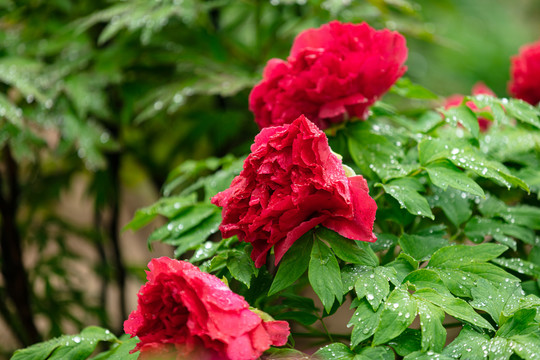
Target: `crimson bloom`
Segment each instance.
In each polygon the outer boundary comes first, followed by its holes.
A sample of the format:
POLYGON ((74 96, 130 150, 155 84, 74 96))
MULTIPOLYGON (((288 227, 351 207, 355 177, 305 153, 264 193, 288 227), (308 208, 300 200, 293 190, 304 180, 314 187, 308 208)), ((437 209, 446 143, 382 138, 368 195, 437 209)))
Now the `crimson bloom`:
POLYGON ((254 87, 250 95, 249 105, 260 128, 290 123, 300 115, 304 115, 314 122, 319 128, 324 129, 335 123, 340 123, 350 117, 365 119, 368 115, 368 108, 384 94, 406 70, 404 63, 407 57, 406 39, 400 34, 387 29, 378 31, 363 23, 358 25, 333 21, 316 29, 309 29, 299 34, 294 41, 288 60, 270 59, 264 70, 262 81, 254 87))
MULTIPOLYGON (((482 82, 478 82, 473 86, 472 91, 473 96, 479 95, 483 95, 496 96, 494 92, 482 82)), ((457 95, 452 95, 447 98, 445 104, 445 109, 459 106, 463 101, 464 96, 456 94, 457 95)), ((490 120, 482 117, 478 117, 478 122, 480 130, 484 132, 488 130, 492 123, 490 120)), ((472 111, 477 112, 480 110, 473 101, 469 101, 465 103, 472 111)))
POLYGON ((135 349, 141 352, 139 359, 177 359, 232 360, 254 360, 272 345, 280 346, 286 343, 289 332, 289 324, 284 321, 263 321, 259 316, 249 309, 249 305, 242 296, 235 294, 221 281, 215 276, 202 272, 196 267, 188 262, 161 257, 150 261, 147 276, 147 283, 141 287, 138 296, 138 306, 124 323, 124 329, 127 334, 139 337, 140 341, 135 349))
POLYGON ((296 240, 309 230, 320 224, 350 239, 373 242, 377 240, 372 231, 377 207, 375 202, 369 195, 366 181, 361 175, 347 178, 340 159, 331 151, 325 134, 304 116, 300 116, 290 124, 262 129, 251 148, 251 153, 245 161, 243 171, 232 182, 231 187, 213 197, 211 202, 223 208, 223 219, 220 229, 224 237, 237 235, 239 239, 253 245, 251 256, 258 268, 266 263, 266 254, 273 246, 277 263, 296 240))
POLYGON ((511 58, 511 79, 508 85, 509 93, 516 98, 524 100, 534 106, 540 102, 540 41, 521 47, 518 55, 511 58))

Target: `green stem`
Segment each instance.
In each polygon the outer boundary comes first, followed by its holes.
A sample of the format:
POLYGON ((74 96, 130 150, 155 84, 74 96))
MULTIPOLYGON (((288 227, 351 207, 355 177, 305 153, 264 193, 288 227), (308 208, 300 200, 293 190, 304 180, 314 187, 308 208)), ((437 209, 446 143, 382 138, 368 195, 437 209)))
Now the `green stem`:
POLYGON ((331 342, 333 342, 332 334, 329 331, 322 317, 321 316, 320 321, 326 334, 331 342))
POLYGON ((372 198, 376 201, 382 196, 386 193, 384 192, 386 191, 382 190, 374 197, 372 198))
POLYGON ((461 234, 462 233, 461 229, 458 229, 458 230, 455 234, 451 236, 449 240, 451 241, 455 241, 461 234))
POLYGON ((341 339, 350 339, 350 335, 348 334, 341 334, 331 333, 331 334, 326 333, 322 332, 318 333, 303 333, 293 332, 291 333, 293 337, 316 338, 328 338, 330 334, 331 335, 332 338, 341 339))
POLYGON ((423 169, 422 167, 418 169, 409 175, 408 175, 409 177, 413 177, 421 173, 423 169))

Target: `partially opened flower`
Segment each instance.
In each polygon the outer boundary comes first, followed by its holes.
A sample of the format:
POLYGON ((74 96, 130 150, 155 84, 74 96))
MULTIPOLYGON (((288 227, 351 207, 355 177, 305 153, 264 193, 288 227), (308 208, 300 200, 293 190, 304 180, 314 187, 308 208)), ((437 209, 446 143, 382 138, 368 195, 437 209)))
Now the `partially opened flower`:
POLYGON ((508 86, 509 93, 516 98, 521 99, 533 105, 537 105, 540 101, 540 41, 521 47, 518 55, 511 58, 511 69, 510 71, 511 79, 508 86))
POLYGON ((234 293, 220 280, 215 276, 202 272, 196 267, 188 262, 162 257, 151 261, 148 266, 150 270, 147 274, 148 282, 141 287, 138 296, 138 307, 124 323, 125 332, 141 339, 135 350, 140 350, 140 359, 147 359, 252 360, 256 359, 272 345, 279 346, 286 344, 289 331, 288 323, 284 321, 264 321, 255 313, 249 309, 249 305, 241 296, 234 293))
POLYGON ((320 224, 337 232, 350 239, 365 241, 377 240, 372 231, 377 207, 375 201, 369 196, 366 180, 361 176, 347 177, 340 159, 330 149, 326 135, 303 115, 290 124, 265 128, 257 135, 250 154, 245 161, 243 171, 233 181, 229 189, 217 194, 211 201, 222 208, 223 219, 220 229, 224 237, 237 235, 240 240, 251 243, 254 247, 251 256, 258 268, 266 263, 266 255, 273 246, 277 264, 294 242, 309 230, 320 224))
MULTIPOLYGON (((494 92, 482 82, 478 82, 473 86, 472 91, 472 96, 482 95, 497 96, 494 92)), ((463 102, 464 96, 455 94, 457 95, 452 95, 447 98, 445 104, 445 109, 459 106, 463 102)), ((481 131, 487 131, 492 124, 492 121, 483 117, 478 117, 478 123, 481 131)), ((479 112, 480 110, 473 101, 469 101, 465 103, 471 110, 475 112, 479 112)))
POLYGON ((293 44, 288 61, 277 59, 271 59, 265 68, 262 81, 254 87, 250 95, 250 110, 254 112, 255 120, 260 128, 290 123, 301 115, 305 115, 321 129, 325 129, 333 123, 338 123, 353 117, 364 119, 368 116, 368 108, 384 94, 406 70, 404 63, 407 57, 407 49, 404 37, 400 34, 386 29, 378 31, 363 23, 359 25, 334 21, 315 29, 309 29, 299 34, 293 44))

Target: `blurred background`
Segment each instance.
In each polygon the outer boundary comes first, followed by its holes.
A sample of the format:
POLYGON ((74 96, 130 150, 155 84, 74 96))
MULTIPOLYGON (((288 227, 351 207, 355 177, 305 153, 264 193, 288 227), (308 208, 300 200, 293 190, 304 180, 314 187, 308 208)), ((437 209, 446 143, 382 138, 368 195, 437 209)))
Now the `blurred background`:
POLYGON ((246 154, 257 130, 246 101, 252 86, 259 81, 266 61, 273 57, 286 58, 295 34, 335 19, 347 22, 367 22, 374 27, 396 29, 407 37, 409 52, 407 77, 444 97, 456 93, 468 94, 475 83, 481 80, 502 97, 507 95, 510 61, 521 45, 540 39, 540 2, 533 0, 417 0, 295 0, 139 0, 117 1, 79 0, 0 0, 0 259, 2 271, 0 283, 0 358, 9 358, 12 350, 65 333, 74 333, 88 325, 101 325, 121 334, 123 321, 136 306, 136 294, 145 277, 144 269, 150 258, 174 253, 167 245, 153 244, 149 252, 147 238, 159 221, 137 232, 122 230, 137 210, 158 200, 169 173, 181 164, 199 171, 192 160, 246 154))

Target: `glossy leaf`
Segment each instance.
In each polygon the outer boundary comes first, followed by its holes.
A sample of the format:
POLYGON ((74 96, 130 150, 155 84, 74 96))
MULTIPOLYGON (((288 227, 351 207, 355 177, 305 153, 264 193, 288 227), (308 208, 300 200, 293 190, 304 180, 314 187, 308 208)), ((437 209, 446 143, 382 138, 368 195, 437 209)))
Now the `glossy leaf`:
POLYGON ((444 317, 445 319, 444 311, 427 301, 417 301, 418 309, 418 314, 420 318, 420 325, 422 332, 422 351, 428 351, 441 352, 445 344, 446 338, 446 330, 443 325, 444 317))
POLYGON ((471 133, 473 137, 478 138, 480 129, 479 128, 478 120, 475 114, 468 106, 463 104, 459 106, 450 108, 443 111, 443 113, 445 116, 445 120, 450 123, 450 125, 455 127, 459 123, 471 133))
POLYGON ((338 258, 350 263, 371 266, 377 266, 379 261, 377 256, 366 242, 355 241, 346 238, 333 231, 323 227, 321 227, 316 230, 315 234, 317 238, 327 241, 338 258))
POLYGON ((476 182, 466 175, 450 162, 436 162, 428 165, 425 168, 433 184, 445 190, 450 186, 450 187, 478 196, 485 197, 484 192, 480 186, 476 182))
POLYGON ((490 323, 486 321, 483 317, 476 313, 470 305, 462 299, 445 296, 440 294, 434 290, 428 289, 420 289, 413 295, 440 307, 445 312, 454 317, 485 329, 494 330, 490 323))
POLYGON ((341 302, 343 291, 343 285, 342 285, 339 265, 334 255, 328 247, 323 242, 315 241, 312 248, 309 264, 308 276, 311 286, 320 299, 327 312, 331 311, 335 299, 341 302))
POLYGON ((429 205, 426 199, 417 192, 422 189, 422 188, 418 181, 412 178, 403 178, 394 180, 386 184, 381 185, 388 194, 397 200, 402 208, 404 208, 413 215, 419 215, 433 219, 434 218, 429 205))
POLYGON ((81 360, 89 357, 97 346, 100 341, 113 341, 117 338, 109 331, 98 327, 92 326, 84 329, 80 334, 74 335, 66 335, 44 342, 36 344, 24 349, 16 351, 11 360, 43 360, 50 359, 52 360, 67 359, 81 360))
POLYGON ((308 232, 296 241, 293 244, 285 254, 282 259, 279 265, 278 270, 270 288, 268 295, 270 296, 286 288, 294 283, 308 268, 310 260, 308 256, 312 249, 313 239, 313 232, 308 232))
POLYGON ((380 275, 379 273, 373 270, 365 273, 358 277, 355 283, 354 287, 357 295, 360 299, 365 297, 372 307, 376 311, 383 300, 387 297, 390 290, 389 284, 387 279, 380 275))
POLYGON ((358 301, 358 305, 355 310, 347 326, 354 326, 351 336, 351 347, 355 347, 359 344, 373 335, 379 324, 381 314, 383 307, 379 307, 377 311, 373 310, 372 306, 368 303, 367 299, 363 298, 358 301))
POLYGON ((452 267, 458 265, 464 265, 477 262, 485 262, 493 259, 497 257, 507 250, 506 246, 495 244, 487 243, 475 246, 459 245, 450 246, 439 249, 433 254, 428 264, 431 267, 452 267))
POLYGON ((432 236, 424 236, 403 234, 399 240, 399 244, 404 252, 419 261, 421 261, 429 259, 433 253, 439 249, 449 245, 448 240, 444 238, 440 237, 432 236))
POLYGON ((380 322, 374 336, 373 343, 375 345, 383 344, 396 337, 402 333, 414 320, 416 316, 417 307, 416 300, 412 298, 408 292, 401 288, 395 288, 390 295, 385 303, 383 310, 382 310, 380 322))
POLYGON ((478 332, 472 329, 469 325, 465 325, 457 337, 444 349, 442 353, 453 358, 474 359, 486 359, 489 353, 490 339, 489 335, 478 332))

